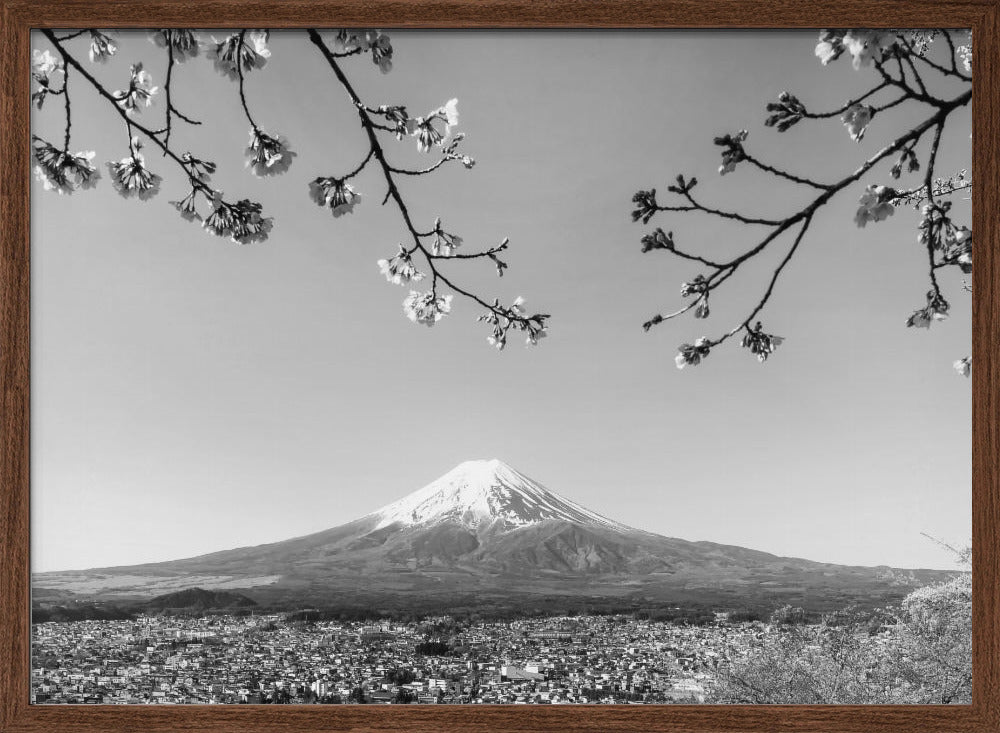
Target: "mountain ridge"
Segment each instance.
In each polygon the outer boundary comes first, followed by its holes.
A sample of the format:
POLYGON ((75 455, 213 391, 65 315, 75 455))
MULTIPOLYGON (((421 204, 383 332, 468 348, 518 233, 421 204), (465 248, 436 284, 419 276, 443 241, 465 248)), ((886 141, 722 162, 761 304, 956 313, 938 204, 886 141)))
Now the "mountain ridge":
POLYGON ((261 603, 322 602, 347 596, 403 604, 465 593, 486 600, 518 595, 528 598, 593 596, 652 600, 664 603, 693 598, 722 602, 748 597, 804 604, 820 598, 824 603, 889 602, 916 586, 951 576, 948 572, 839 565, 781 556, 736 546, 666 537, 618 523, 554 492, 497 459, 466 461, 422 488, 351 522, 297 538, 165 562, 33 575, 33 588, 100 598, 139 598, 196 587, 241 592, 261 603))

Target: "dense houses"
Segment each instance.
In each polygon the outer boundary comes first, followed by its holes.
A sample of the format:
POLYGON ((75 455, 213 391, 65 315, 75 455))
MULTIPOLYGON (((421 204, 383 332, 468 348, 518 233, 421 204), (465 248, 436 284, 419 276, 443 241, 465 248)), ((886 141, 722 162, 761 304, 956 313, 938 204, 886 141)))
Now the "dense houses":
POLYGON ((289 621, 280 615, 191 617, 147 616, 129 621, 86 621, 41 623, 33 625, 32 702, 42 704, 259 704, 263 703, 424 704, 521 704, 701 702, 711 687, 718 649, 754 632, 751 625, 680 626, 622 616, 567 617, 494 622, 465 622, 442 616, 409 623, 372 623, 289 621))

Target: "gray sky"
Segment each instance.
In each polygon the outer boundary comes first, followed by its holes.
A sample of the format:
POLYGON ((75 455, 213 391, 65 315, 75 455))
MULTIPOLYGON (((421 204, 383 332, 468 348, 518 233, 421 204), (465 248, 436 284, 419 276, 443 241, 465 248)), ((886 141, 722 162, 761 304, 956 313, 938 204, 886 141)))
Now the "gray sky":
MULTIPOLYGON (((396 68, 383 77, 368 58, 347 60, 344 67, 367 103, 405 104, 420 115, 456 96, 474 170, 453 167, 402 184, 415 221, 429 229, 436 215, 472 249, 511 237, 510 269, 502 281, 483 263, 457 263, 447 271, 464 286, 551 313, 551 336, 534 350, 513 341, 502 354, 489 347, 476 305, 456 297, 452 314, 430 330, 407 321, 400 306, 409 289, 386 283, 374 261, 393 254, 405 231, 373 168, 356 181, 365 198, 352 215, 335 219, 308 200, 308 180, 353 169, 366 149, 356 114, 313 46, 298 33, 275 33, 269 66, 248 76, 247 97, 262 128, 287 135, 299 155, 284 177, 260 181, 243 168, 246 128, 233 84, 201 57, 175 69, 174 102, 205 125, 176 130, 177 147, 220 164, 214 180, 231 197, 256 197, 276 220, 269 242, 243 247, 209 236, 166 204, 187 192, 179 170, 148 147, 147 163, 165 178, 160 196, 146 203, 118 198, 105 175, 97 189, 61 198, 34 185, 32 193, 32 565, 38 571, 166 560, 301 535, 347 522, 417 489, 466 459, 497 457, 589 508, 638 528, 692 540, 710 540, 835 563, 952 567, 951 558, 919 533, 964 545, 970 537, 970 386, 950 365, 970 351, 970 301, 950 272, 944 281, 954 315, 928 332, 903 327, 927 289, 925 256, 916 241, 917 212, 902 210, 887 222, 855 228, 856 187, 822 210, 763 315, 766 328, 788 339, 764 367, 736 344, 716 350, 703 365, 678 372, 673 361, 679 343, 728 330, 757 301, 774 258, 748 268, 715 295, 709 321, 677 320, 644 334, 639 325, 652 314, 680 307, 679 286, 699 271, 663 253, 640 254, 639 237, 658 223, 687 248, 719 256, 754 243, 754 232, 690 214, 633 225, 628 215, 636 189, 667 186, 679 172, 700 177, 700 198, 766 216, 790 213, 803 196, 744 167, 722 179, 713 135, 749 128, 748 149, 764 159, 830 179, 846 174, 924 109, 904 106, 877 118, 860 145, 837 122, 803 123, 783 135, 763 126, 764 106, 786 88, 816 110, 834 108, 871 82, 846 59, 824 68, 813 56, 816 32, 469 32, 392 32, 396 68)), ((72 83, 75 149, 95 149, 101 162, 127 155, 125 125, 77 76, 72 83)), ((97 71, 113 90, 126 84, 129 62, 139 57, 161 85, 166 62, 142 34, 125 34, 120 55, 97 71)), ((943 173, 969 165, 970 117, 963 109, 948 128, 939 164, 943 173)), ((62 101, 52 97, 34 121, 36 133, 61 141, 62 101)), ((424 162, 410 139, 386 145, 400 163, 424 162)), ((162 120, 162 98, 139 119, 162 120)), ((885 166, 871 182, 890 183, 885 166)))

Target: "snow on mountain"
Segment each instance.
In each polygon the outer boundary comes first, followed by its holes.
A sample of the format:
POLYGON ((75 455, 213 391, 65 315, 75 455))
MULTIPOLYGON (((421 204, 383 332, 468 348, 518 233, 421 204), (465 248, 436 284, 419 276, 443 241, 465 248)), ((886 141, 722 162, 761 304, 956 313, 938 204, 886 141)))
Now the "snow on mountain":
POLYGON ((553 492, 498 459, 466 461, 425 487, 369 515, 377 520, 376 529, 391 526, 435 525, 444 522, 456 522, 473 529, 498 524, 506 530, 554 519, 587 525, 595 525, 619 531, 635 531, 630 528, 600 515, 553 492))

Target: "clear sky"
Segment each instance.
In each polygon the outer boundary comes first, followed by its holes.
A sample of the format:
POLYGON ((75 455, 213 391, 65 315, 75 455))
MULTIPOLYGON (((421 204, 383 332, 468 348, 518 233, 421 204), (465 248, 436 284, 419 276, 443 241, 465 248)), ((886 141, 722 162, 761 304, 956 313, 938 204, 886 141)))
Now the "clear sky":
MULTIPOLYGON (((177 147, 220 164, 214 180, 229 196, 258 198, 276 221, 268 242, 244 247, 208 235, 167 205, 187 192, 179 170, 149 148, 146 162, 165 179, 160 196, 147 203, 119 198, 105 176, 98 188, 67 197, 32 189, 32 565, 36 572, 165 560, 302 535, 344 523, 416 490, 466 459, 496 457, 595 511, 642 529, 692 540, 710 540, 822 561, 952 568, 951 558, 919 533, 964 545, 971 535, 971 387, 950 365, 970 351, 970 303, 957 276, 944 278, 953 318, 926 331, 903 327, 927 290, 925 254, 916 242, 918 215, 909 209, 861 230, 851 221, 861 188, 850 189, 822 210, 763 315, 766 328, 788 339, 765 366, 732 343, 695 368, 674 368, 677 345, 731 328, 758 299, 773 260, 748 268, 715 295, 709 321, 678 320, 643 333, 643 320, 681 305, 678 288, 698 270, 663 253, 640 254, 641 234, 659 223, 689 249, 717 255, 751 245, 756 232, 693 215, 662 216, 648 227, 630 222, 631 195, 640 188, 664 190, 678 173, 699 176, 702 199, 766 216, 790 213, 803 196, 744 167, 722 179, 713 135, 749 128, 748 149, 759 157, 831 179, 845 175, 924 109, 902 106, 878 118, 858 145, 837 121, 801 124, 783 135, 763 126, 764 106, 786 88, 815 109, 832 109, 870 84, 846 59, 824 68, 813 55, 816 32, 392 32, 396 68, 382 76, 368 58, 349 59, 344 67, 367 103, 405 104, 419 115, 456 96, 474 170, 454 166, 402 185, 416 222, 430 227, 436 215, 472 249, 510 238, 509 273, 500 281, 486 264, 457 263, 447 271, 464 286, 551 313, 551 335, 537 348, 491 349, 476 305, 456 297, 452 314, 430 330, 407 321, 400 305, 408 290, 385 282, 374 262, 393 253, 406 232, 374 169, 357 180, 364 199, 351 215, 335 219, 308 199, 308 180, 351 170, 367 150, 356 114, 314 47, 298 33, 275 33, 269 66, 247 78, 247 97, 263 129, 286 134, 299 155, 284 177, 258 181, 243 167, 246 130, 234 84, 201 58, 175 69, 174 102, 205 125, 176 130, 177 147)), ((127 155, 125 125, 77 76, 71 83, 75 149, 94 149, 102 162, 127 155)), ((129 62, 140 57, 160 85, 166 62, 142 34, 121 34, 121 54, 96 72, 113 89, 126 85, 129 62)), ((939 163, 946 172, 970 165, 970 115, 963 109, 947 130, 939 163)), ((61 141, 62 101, 52 97, 34 120, 35 132, 61 141)), ((421 162, 412 142, 386 142, 399 163, 421 162)), ((162 120, 162 98, 139 119, 162 120)), ((890 183, 885 166, 872 182, 890 183)))

